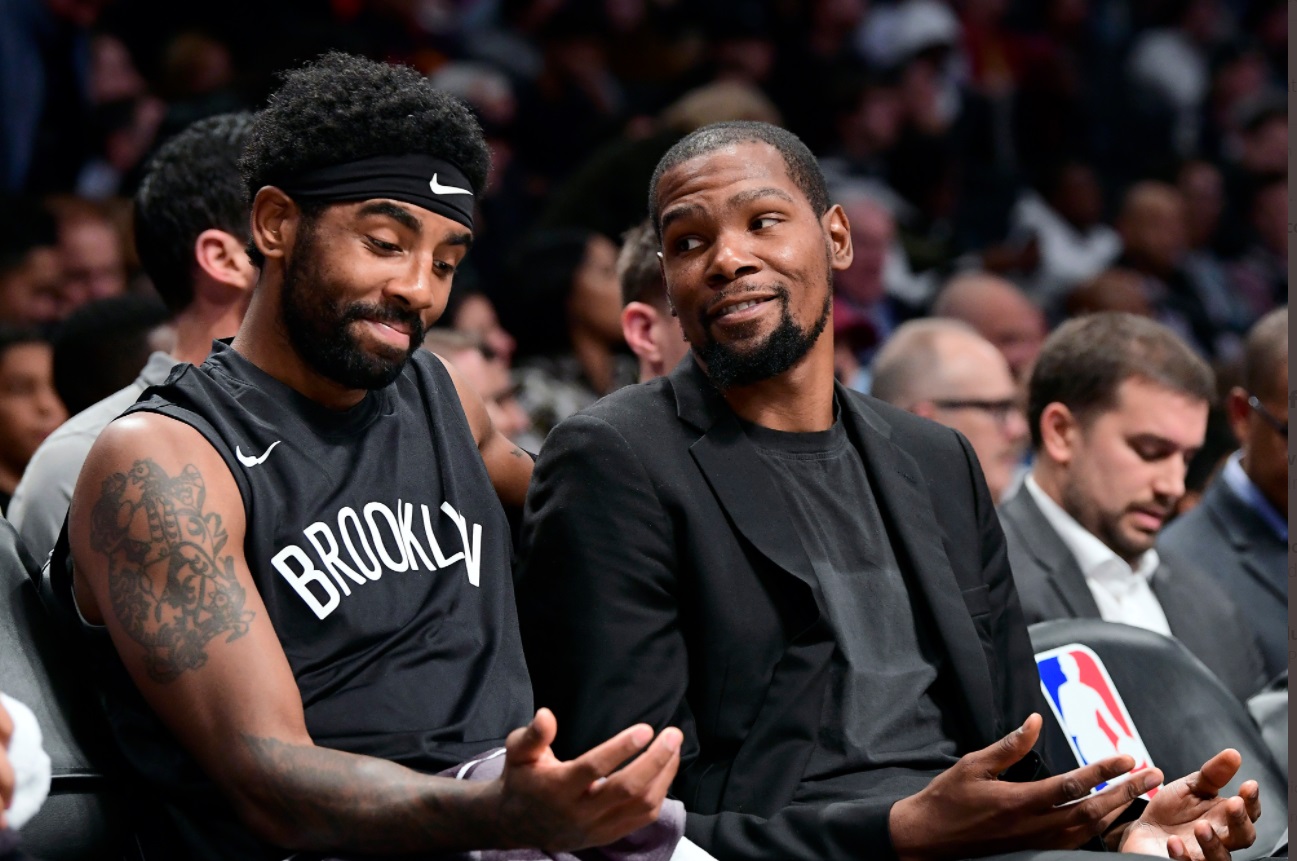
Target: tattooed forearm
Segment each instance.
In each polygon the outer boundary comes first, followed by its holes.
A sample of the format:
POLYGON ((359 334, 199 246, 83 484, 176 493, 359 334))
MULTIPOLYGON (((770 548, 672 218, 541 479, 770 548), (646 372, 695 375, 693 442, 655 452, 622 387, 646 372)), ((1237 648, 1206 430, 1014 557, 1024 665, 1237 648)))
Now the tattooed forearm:
POLYGON ((491 827, 481 821, 484 807, 479 800, 485 785, 443 778, 431 778, 390 762, 319 747, 245 734, 242 739, 266 780, 256 791, 258 809, 275 814, 278 820, 295 823, 299 839, 291 840, 299 848, 346 848, 367 852, 398 852, 481 848, 491 843, 491 827))
POLYGON ((156 682, 172 681, 186 670, 202 667, 207 659, 207 643, 223 635, 229 643, 248 632, 254 613, 244 608, 246 593, 235 577, 232 555, 222 555, 228 536, 217 513, 204 512, 205 486, 199 470, 189 464, 175 477, 168 476, 153 460, 137 460, 128 473, 116 473, 105 479, 91 514, 90 546, 107 558, 111 607, 124 630, 145 648, 146 671, 156 682))

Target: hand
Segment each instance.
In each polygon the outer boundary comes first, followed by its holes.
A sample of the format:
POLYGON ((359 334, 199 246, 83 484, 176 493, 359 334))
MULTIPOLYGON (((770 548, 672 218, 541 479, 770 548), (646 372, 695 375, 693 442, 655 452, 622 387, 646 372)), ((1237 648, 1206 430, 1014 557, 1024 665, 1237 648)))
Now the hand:
POLYGON ((549 709, 540 709, 529 726, 512 731, 506 742, 506 761, 499 785, 497 833, 505 840, 502 848, 533 848, 548 851, 571 851, 610 843, 656 820, 663 801, 679 766, 679 751, 683 737, 678 729, 667 727, 645 751, 654 733, 645 723, 633 726, 570 762, 560 762, 549 748, 556 734, 556 721, 549 709), (613 774, 619 765, 643 750, 635 761, 613 774))
POLYGON ((6 827, 6 817, 5 812, 12 803, 16 779, 15 771, 8 757, 8 749, 14 728, 14 721, 2 703, 0 703, 0 828, 6 827))
POLYGON ((902 861, 932 861, 1030 849, 1074 849, 1105 830, 1130 802, 1163 780, 1158 769, 1143 770, 1124 782, 1087 797, 1094 786, 1128 772, 1135 765, 1131 756, 1117 756, 1036 782, 1016 783, 998 780, 998 775, 1026 756, 1037 740, 1041 727, 1041 717, 1033 713, 1021 727, 990 746, 966 755, 917 794, 896 802, 890 811, 889 826, 894 847, 902 861))
POLYGON ((1200 769, 1165 786, 1152 798, 1140 819, 1131 825, 1121 844, 1121 851, 1167 856, 1178 861, 1227 861, 1230 851, 1251 846, 1256 836, 1254 824, 1261 814, 1258 783, 1250 780, 1241 784, 1238 797, 1221 798, 1218 793, 1236 774, 1241 764, 1241 755, 1233 749, 1226 749, 1214 756, 1200 769))

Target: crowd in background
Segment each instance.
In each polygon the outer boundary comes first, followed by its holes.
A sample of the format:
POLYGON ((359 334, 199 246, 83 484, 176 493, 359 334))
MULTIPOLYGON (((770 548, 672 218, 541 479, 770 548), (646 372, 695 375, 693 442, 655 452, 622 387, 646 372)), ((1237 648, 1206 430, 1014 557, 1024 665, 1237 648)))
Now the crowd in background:
MULTIPOLYGON (((648 176, 661 155, 687 132, 718 119, 762 119, 792 129, 814 150, 851 221, 856 263, 835 282, 839 377, 867 391, 873 357, 903 321, 932 314, 963 319, 1000 349, 1021 383, 1049 329, 1071 315, 1102 309, 1134 311, 1166 322, 1217 368, 1222 391, 1228 388, 1246 330, 1287 297, 1287 4, 1279 0, 370 0, 161 4, 138 0, 15 0, 0 8, 0 334, 0 511, 39 442, 66 418, 131 382, 153 349, 165 349, 167 308, 153 295, 134 255, 129 202, 151 152, 197 118, 260 105, 279 71, 333 47, 414 66, 473 107, 492 146, 493 174, 480 203, 475 242, 442 322, 482 346, 516 438, 534 450, 554 423, 636 376, 622 334, 616 260, 623 234, 643 219, 648 176)), ((1192 479, 1199 489, 1232 445, 1224 420, 1217 420, 1192 479)), ((1026 426, 1000 417, 1018 455, 1026 445, 1026 426)))

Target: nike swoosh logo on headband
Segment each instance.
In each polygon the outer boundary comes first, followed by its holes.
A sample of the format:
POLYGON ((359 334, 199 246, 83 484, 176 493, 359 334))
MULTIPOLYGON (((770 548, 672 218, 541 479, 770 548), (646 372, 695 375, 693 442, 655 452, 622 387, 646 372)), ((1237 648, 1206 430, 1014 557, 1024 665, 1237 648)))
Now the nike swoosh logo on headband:
POLYGON ((437 178, 437 174, 434 174, 429 184, 433 193, 439 195, 448 195, 463 194, 472 195, 471 190, 457 187, 439 184, 437 178))

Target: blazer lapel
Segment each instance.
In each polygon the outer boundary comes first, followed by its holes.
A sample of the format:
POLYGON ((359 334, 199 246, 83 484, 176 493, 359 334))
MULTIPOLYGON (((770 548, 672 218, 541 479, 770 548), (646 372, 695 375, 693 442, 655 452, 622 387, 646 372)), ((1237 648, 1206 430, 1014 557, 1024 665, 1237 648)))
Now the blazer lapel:
POLYGON ((1266 545, 1274 543, 1273 533, 1265 534, 1268 527, 1256 516, 1247 519, 1244 509, 1246 504, 1236 498, 1219 476, 1203 499, 1202 504, 1210 517, 1219 524, 1248 573, 1276 597, 1287 604, 1287 579, 1275 580, 1274 571, 1259 563, 1258 555, 1266 545))
POLYGON ((994 720, 996 712, 990 674, 980 640, 941 540, 944 532, 937 519, 915 459, 890 441, 890 425, 839 385, 838 398, 847 427, 863 457, 872 488, 898 557, 913 575, 910 584, 925 599, 954 671, 965 702, 968 720, 977 727, 979 738, 995 738, 994 720))
POLYGON ((1023 485, 1011 500, 1004 505, 1005 513, 1017 521, 1021 531, 1027 538, 1027 550, 1039 566, 1047 572, 1049 583, 1072 618, 1101 618, 1097 604, 1073 555, 1036 504, 1027 488, 1023 485))
POLYGON ((758 551, 811 589, 817 610, 823 614, 823 605, 819 586, 803 544, 786 512, 786 503, 774 481, 763 467, 759 454, 744 432, 737 418, 689 354, 671 375, 680 418, 703 431, 703 435, 690 447, 691 454, 722 507, 737 529, 758 551))

